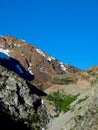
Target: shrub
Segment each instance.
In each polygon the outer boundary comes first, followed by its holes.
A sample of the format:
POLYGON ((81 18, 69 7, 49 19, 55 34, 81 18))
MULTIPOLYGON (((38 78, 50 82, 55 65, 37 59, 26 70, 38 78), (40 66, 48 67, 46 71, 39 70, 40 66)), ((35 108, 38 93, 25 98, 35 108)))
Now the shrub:
POLYGON ((78 115, 77 118, 79 121, 82 120, 84 120, 84 116, 80 115, 78 115))
POLYGON ((84 101, 89 97, 87 96, 82 99, 79 99, 78 102, 78 104, 84 101))
POLYGON ((76 100, 78 95, 72 96, 74 95, 66 95, 58 91, 59 92, 52 93, 54 94, 49 94, 47 97, 48 100, 53 102, 56 108, 57 108, 63 111, 64 112, 68 112, 66 111, 70 110, 70 104, 75 100, 76 100))

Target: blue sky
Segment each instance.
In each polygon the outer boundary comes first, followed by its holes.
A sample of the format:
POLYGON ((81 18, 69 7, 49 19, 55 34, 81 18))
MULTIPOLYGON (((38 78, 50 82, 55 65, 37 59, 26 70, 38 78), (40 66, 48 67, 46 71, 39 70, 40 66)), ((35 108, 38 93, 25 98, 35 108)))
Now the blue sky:
POLYGON ((98 60, 97 56, 98 48, 98 1, 96 0, 0 0, 0 35, 11 35, 18 38, 23 39, 28 42, 40 48, 44 51, 45 51, 57 59, 65 63, 70 64, 84 70, 90 68, 88 67, 98 65, 98 60))

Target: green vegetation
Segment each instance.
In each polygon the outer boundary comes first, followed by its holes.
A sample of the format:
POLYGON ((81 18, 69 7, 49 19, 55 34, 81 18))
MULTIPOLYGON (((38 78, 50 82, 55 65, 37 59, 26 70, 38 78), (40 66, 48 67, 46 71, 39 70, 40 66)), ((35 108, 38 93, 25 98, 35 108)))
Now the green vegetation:
POLYGON ((30 127, 34 130, 39 130, 46 125, 47 117, 47 115, 40 112, 39 113, 35 114, 37 113, 33 113, 33 115, 31 115, 28 117, 29 118, 25 120, 30 124, 30 127))
POLYGON ((93 109, 89 109, 89 112, 93 115, 97 114, 98 112, 98 106, 95 105, 93 109))
POLYGON ((51 82, 54 84, 65 85, 63 84, 68 84, 73 82, 73 80, 72 80, 67 77, 56 77, 54 78, 53 78, 51 82))
POLYGON ((33 122, 38 122, 36 121, 40 120, 39 115, 35 114, 29 116, 27 121, 31 124, 33 122))
POLYGON ((52 117, 55 118, 56 118, 60 115, 58 114, 57 114, 52 117))
POLYGON ((80 115, 78 115, 77 118, 79 121, 84 120, 84 116, 80 115))
POLYGON ((78 110, 81 110, 83 108, 81 107, 80 106, 78 110))
POLYGON ((47 96, 47 100, 54 102, 53 103, 56 107, 57 108, 63 111, 64 112, 68 112, 66 111, 70 110, 70 104, 74 101, 76 100, 78 95, 72 96, 74 95, 66 95, 61 92, 57 91, 59 92, 52 93, 54 94, 50 94, 47 96))
POLYGON ((92 85, 96 85, 94 84, 98 83, 98 77, 96 77, 96 79, 92 81, 92 85))
POLYGON ((79 104, 80 103, 84 101, 89 97, 87 96, 82 99, 79 99, 77 103, 79 104))

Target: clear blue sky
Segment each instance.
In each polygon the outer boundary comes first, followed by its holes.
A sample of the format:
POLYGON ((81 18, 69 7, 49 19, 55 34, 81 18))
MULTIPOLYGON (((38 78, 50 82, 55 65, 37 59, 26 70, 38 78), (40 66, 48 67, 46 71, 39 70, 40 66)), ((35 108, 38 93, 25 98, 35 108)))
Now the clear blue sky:
POLYGON ((23 39, 30 43, 31 43, 44 51, 45 51, 54 57, 65 63, 70 64, 82 69, 87 69, 91 66, 93 66, 98 65, 98 0, 0 0, 0 35, 11 35, 18 38, 23 39))

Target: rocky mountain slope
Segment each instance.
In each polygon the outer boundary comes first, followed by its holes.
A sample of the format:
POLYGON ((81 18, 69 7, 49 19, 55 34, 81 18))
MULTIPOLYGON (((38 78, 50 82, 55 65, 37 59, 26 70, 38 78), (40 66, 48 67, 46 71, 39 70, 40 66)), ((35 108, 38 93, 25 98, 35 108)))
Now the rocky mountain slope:
POLYGON ((40 49, 33 46, 22 40, 20 40, 16 38, 9 36, 3 37, 5 36, 0 36, 0 58, 2 62, 0 63, 7 67, 8 66, 10 67, 7 69, 10 69, 14 71, 20 75, 22 77, 26 79, 28 78, 28 79, 32 80, 33 78, 37 81, 43 83, 45 83, 51 79, 54 75, 63 74, 70 72, 74 73, 75 72, 79 71, 79 69, 73 66, 66 64, 64 64, 46 53, 41 50, 40 49), (5 63, 5 59, 7 64, 3 64, 5 63))
POLYGON ((86 71, 82 71, 70 65, 62 63, 56 59, 52 57, 46 53, 22 40, 9 36, 6 37, 0 36, 0 129, 4 129, 17 130, 21 129, 26 130, 98 130, 98 66, 93 67, 86 71), (41 87, 42 82, 45 87, 44 92, 41 87), (40 90, 38 87, 39 84, 40 90))
POLYGON ((48 94, 48 98, 46 100, 46 106, 48 110, 51 114, 52 120, 47 130, 89 130, 98 130, 98 68, 97 66, 95 67, 90 68, 90 70, 83 72, 79 72, 73 75, 67 75, 59 76, 55 78, 55 82, 52 82, 51 87, 45 90, 48 94), (63 82, 67 80, 68 82, 63 82), (59 83, 58 81, 59 79, 59 83))
POLYGON ((28 82, 22 78, 21 78, 16 74, 14 72, 10 71, 6 68, 0 65, 0 129, 8 129, 13 130, 13 129, 17 130, 21 129, 26 130, 40 130, 44 127, 46 126, 48 117, 47 111, 44 106, 42 107, 43 104, 41 103, 42 97, 46 96, 47 94, 44 92, 40 90, 33 85, 28 82))
POLYGON ((98 67, 93 67, 89 70, 84 72, 78 72, 74 74, 70 74, 60 75, 56 76, 51 82, 50 80, 51 87, 50 87, 43 92, 43 91, 37 88, 32 84, 29 81, 25 80, 18 75, 4 67, 0 65, 0 129, 10 129, 10 130, 14 129, 19 130, 19 129, 28 130, 97 130, 98 128, 98 67), (42 99, 43 101, 44 99, 44 105, 43 103, 42 99))

